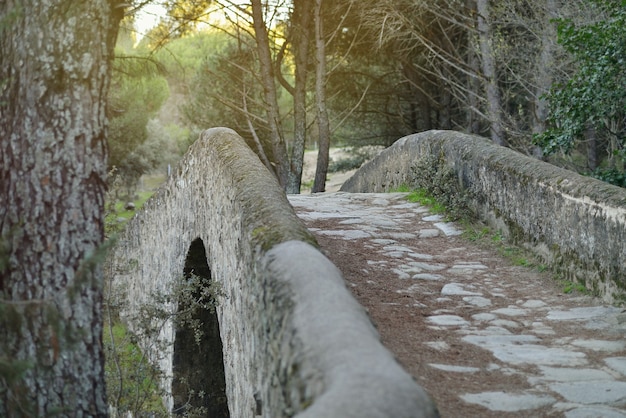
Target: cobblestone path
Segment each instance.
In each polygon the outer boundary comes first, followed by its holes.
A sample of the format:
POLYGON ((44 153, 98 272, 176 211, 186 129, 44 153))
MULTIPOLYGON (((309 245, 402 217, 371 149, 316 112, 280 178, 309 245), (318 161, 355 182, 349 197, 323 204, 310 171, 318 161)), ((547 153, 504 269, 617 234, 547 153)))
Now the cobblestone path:
POLYGON ((626 418, 626 313, 620 308, 607 305, 587 295, 564 293, 563 286, 536 269, 517 265, 491 248, 469 241, 459 228, 417 204, 407 202, 404 194, 362 194, 328 193, 310 196, 298 195, 288 197, 298 214, 317 238, 323 250, 342 272, 349 287, 376 324, 384 344, 395 354, 399 361, 433 397, 443 417, 616 417, 626 418))

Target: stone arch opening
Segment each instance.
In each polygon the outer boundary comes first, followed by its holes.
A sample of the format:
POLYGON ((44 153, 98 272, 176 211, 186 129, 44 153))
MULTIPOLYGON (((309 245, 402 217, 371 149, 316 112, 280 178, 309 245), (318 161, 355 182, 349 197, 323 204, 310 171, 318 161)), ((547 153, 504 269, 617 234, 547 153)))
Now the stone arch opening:
POLYGON ((196 238, 191 244, 187 254, 183 271, 184 278, 191 288, 186 291, 181 291, 178 296, 179 308, 178 306, 179 317, 176 322, 174 346, 172 394, 174 403, 174 414, 179 415, 199 415, 220 418, 229 416, 226 391, 222 344, 217 314, 214 308, 215 302, 214 296, 206 290, 211 288, 211 271, 207 261, 205 246, 201 238, 196 238))

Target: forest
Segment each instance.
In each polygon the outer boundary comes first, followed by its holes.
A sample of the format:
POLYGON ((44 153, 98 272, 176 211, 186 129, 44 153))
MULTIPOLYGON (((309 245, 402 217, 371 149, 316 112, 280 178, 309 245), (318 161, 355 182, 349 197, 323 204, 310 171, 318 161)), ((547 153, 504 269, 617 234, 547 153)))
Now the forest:
POLYGON ((129 385, 122 374, 125 364, 138 365, 144 357, 127 331, 112 324, 111 299, 105 288, 103 262, 114 241, 107 229, 107 207, 111 192, 131 196, 144 174, 174 165, 202 130, 220 125, 232 128, 242 136, 287 193, 301 192, 304 150, 318 152, 313 192, 325 191, 331 147, 388 146, 405 135, 432 129, 456 130, 482 136, 495 143, 626 188, 626 0, 365 0, 89 0, 0 0, 0 331, 0 416, 108 416, 112 404, 120 411, 150 409, 160 401, 136 394, 155 392, 154 382, 135 370, 129 372, 138 385, 129 385), (157 3, 162 9, 157 24, 146 32, 139 28, 146 11, 157 3), (129 353, 125 358, 103 361, 111 344, 102 336, 131 342, 114 348, 129 353), (117 384, 104 383, 112 375, 117 384))
POLYGON ((324 191, 330 146, 390 145, 404 135, 431 129, 450 129, 484 136, 501 145, 620 186, 626 186, 624 170, 626 117, 626 2, 619 0, 508 0, 500 3, 486 0, 370 0, 365 8, 360 1, 229 1, 164 1, 160 23, 142 35, 135 28, 140 9, 128 11, 119 33, 109 103, 111 126, 109 138, 110 163, 131 187, 144 172, 174 160, 203 128, 226 125, 240 133, 289 194, 300 192, 304 149, 317 149, 318 162, 313 191, 324 191), (176 95, 178 107, 168 110, 165 120, 156 113, 169 95, 176 95))

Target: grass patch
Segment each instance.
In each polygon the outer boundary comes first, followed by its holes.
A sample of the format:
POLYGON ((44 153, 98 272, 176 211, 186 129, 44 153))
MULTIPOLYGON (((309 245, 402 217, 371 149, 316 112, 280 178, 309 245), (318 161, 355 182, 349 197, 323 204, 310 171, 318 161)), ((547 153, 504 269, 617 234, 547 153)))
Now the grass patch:
POLYGON ((134 336, 119 322, 112 324, 104 322, 103 342, 105 354, 105 377, 109 394, 109 401, 116 409, 118 413, 123 414, 127 412, 135 413, 142 412, 149 412, 151 416, 160 417, 167 416, 161 397, 162 391, 159 387, 160 372, 150 365, 148 361, 137 344, 134 336))
POLYGON ((527 249, 507 242, 501 230, 495 231, 478 220, 471 209, 472 193, 462 187, 457 177, 451 168, 446 165, 443 157, 437 158, 428 156, 419 159, 412 168, 412 179, 409 185, 403 184, 392 190, 396 192, 406 192, 408 201, 418 203, 428 207, 434 213, 440 214, 445 213, 446 219, 459 222, 463 227, 463 236, 469 241, 477 243, 507 259, 513 265, 533 269, 540 273, 544 273, 548 271, 554 281, 563 285, 563 293, 571 293, 592 294, 583 284, 562 280, 558 275, 557 271, 548 267, 538 256, 527 249))
MULTIPOLYGON (((471 216, 460 217, 451 215, 451 211, 425 188, 411 189, 406 185, 400 185, 392 191, 397 192, 404 192, 409 194, 405 197, 409 202, 418 203, 428 207, 431 212, 437 214, 445 214, 447 220, 453 219, 459 222, 463 228, 463 237, 469 241, 482 245, 496 252, 503 257, 509 260, 513 265, 536 269, 540 274, 549 269, 546 265, 540 262, 539 258, 528 250, 518 246, 508 243, 500 230, 496 231, 481 223, 471 216)), ((581 291, 580 287, 575 290, 581 291)))
POLYGON ((124 201, 108 202, 106 206, 105 224, 105 228, 108 233, 119 231, 123 226, 136 212, 142 208, 144 204, 154 193, 154 191, 148 190, 140 192, 136 193, 136 198, 133 202, 135 206, 135 210, 128 210, 124 208, 128 202, 124 201))
POLYGON ((407 193, 412 191, 412 189, 406 184, 402 184, 397 187, 390 190, 390 193, 407 193))
POLYGON ((308 190, 312 189, 314 182, 313 178, 312 180, 306 181, 302 181, 301 184, 301 189, 308 190))
POLYGON ((432 213, 438 214, 447 213, 447 209, 444 204, 440 202, 434 197, 425 189, 418 189, 410 192, 409 193, 406 198, 409 202, 416 203, 429 207, 432 213))
POLYGON ((437 200, 427 189, 423 188, 414 189, 405 184, 399 186, 390 190, 390 193, 408 193, 406 200, 412 203, 419 203, 420 205, 427 206, 433 213, 437 214, 448 213, 447 209, 444 204, 437 200))
POLYGON ((144 175, 141 180, 141 187, 145 190, 156 190, 160 185, 164 183, 167 178, 166 174, 156 173, 157 174, 144 175))
POLYGON ((560 281, 563 287, 563 292, 567 294, 573 293, 590 294, 590 292, 583 284, 574 282, 567 280, 562 280, 560 281))
POLYGON ((465 219, 460 222, 463 224, 463 237, 469 241, 480 244, 488 248, 493 250, 503 257, 509 260, 513 265, 534 268, 543 273, 547 268, 544 264, 540 263, 539 259, 532 253, 528 250, 518 246, 509 244, 503 236, 501 231, 495 231, 486 225, 465 219))

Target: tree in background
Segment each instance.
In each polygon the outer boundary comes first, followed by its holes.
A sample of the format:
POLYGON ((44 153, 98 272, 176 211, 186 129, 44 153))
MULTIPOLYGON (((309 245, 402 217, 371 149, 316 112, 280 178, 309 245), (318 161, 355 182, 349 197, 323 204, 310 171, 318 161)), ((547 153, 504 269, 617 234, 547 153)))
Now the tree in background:
POLYGON ((195 124, 208 126, 216 124, 216 115, 225 118, 221 123, 218 119, 217 124, 226 124, 238 130, 265 164, 274 174, 288 193, 299 193, 302 174, 303 158, 309 122, 307 115, 308 102, 307 97, 312 91, 307 81, 312 62, 311 51, 313 32, 313 9, 307 1, 296 1, 288 7, 283 4, 252 2, 246 5, 228 1, 219 2, 229 17, 230 24, 219 28, 232 37, 231 45, 217 58, 207 59, 195 82, 193 105, 186 106, 186 113, 195 124))
MULTIPOLYGON (((160 2, 165 6, 166 14, 161 19, 157 26, 152 29, 145 37, 142 41, 145 46, 154 51, 160 49, 172 40, 188 35, 195 32, 200 24, 205 22, 206 18, 210 12, 211 0, 165 0, 160 2)), ((129 14, 133 15, 152 0, 140 0, 135 5, 136 9, 129 14)))
MULTIPOLYGON (((532 0, 495 2, 470 0, 372 0, 365 8, 357 0, 342 0, 324 4, 318 17, 313 15, 315 3, 297 0, 289 2, 240 2, 222 0, 217 3, 228 12, 231 28, 220 27, 238 47, 230 49, 231 59, 223 54, 218 72, 211 52, 206 62, 213 62, 204 76, 198 75, 197 82, 214 87, 211 101, 223 110, 217 111, 215 106, 200 106, 202 99, 194 100, 195 114, 203 120, 203 126, 230 124, 243 134, 271 171, 284 171, 278 176, 290 193, 299 190, 304 146, 316 144, 320 130, 316 113, 315 63, 319 61, 313 32, 318 18, 323 27, 325 65, 324 100, 329 116, 329 128, 333 144, 388 144, 409 133, 431 129, 455 129, 487 136, 518 151, 546 159, 542 149, 533 143, 532 136, 543 132, 547 127, 548 91, 553 83, 564 85, 574 70, 572 51, 557 43, 555 19, 569 19, 576 27, 598 20, 598 7, 590 6, 588 0, 576 0, 569 2, 532 0), (261 43, 255 34, 255 28, 267 35, 261 43), (236 79, 237 87, 219 87, 225 80, 232 84, 236 79), (220 118, 208 120, 211 114, 220 118)), ((609 141, 588 126, 584 131, 588 166, 591 170, 608 157, 603 145, 609 141)), ((619 148, 619 141, 613 140, 610 154, 619 148)), ((551 161, 566 163, 575 168, 563 158, 550 157, 551 161)))
MULTIPOLYGON (((359 8, 361 22, 374 41, 369 49, 375 48, 387 57, 388 62, 396 64, 395 68, 388 65, 386 78, 396 77, 398 86, 395 93, 401 106, 397 106, 396 111, 401 112, 398 116, 413 132, 432 129, 451 129, 470 130, 477 133, 482 132, 489 119, 485 94, 485 82, 490 78, 482 76, 481 53, 475 1, 448 0, 437 2, 404 0, 400 1, 376 0, 369 8, 359 8)), ((485 55, 490 56, 488 48, 485 55)))
POLYGON ((279 82, 292 97, 293 103, 293 141, 291 145, 289 177, 286 189, 293 193, 299 193, 301 186, 304 155, 307 137, 307 94, 309 90, 307 82, 309 73, 310 48, 313 35, 312 10, 307 0, 294 0, 289 21, 287 25, 285 39, 277 56, 277 67, 282 70, 277 72, 279 82), (285 78, 282 71, 285 51, 288 47, 291 51, 293 70, 293 87, 285 78))
POLYGON ((158 166, 162 159, 156 152, 149 147, 147 125, 149 121, 156 113, 169 95, 167 80, 156 73, 155 65, 152 61, 142 57, 119 54, 113 62, 113 74, 108 99, 107 115, 109 119, 109 132, 107 140, 109 151, 108 168, 120 176, 128 194, 131 194, 141 175, 158 166))
POLYGON ((595 171, 597 176, 626 188, 626 176, 624 172, 624 160, 626 156, 626 33, 626 2, 622 0, 593 0, 597 7, 597 21, 589 24, 577 25, 570 19, 560 19, 558 28, 559 42, 575 58, 576 70, 567 82, 555 84, 547 96, 549 102, 548 117, 548 129, 537 137, 537 141, 544 149, 546 153, 551 154, 559 150, 570 151, 581 143, 587 143, 589 149, 587 162, 589 170, 595 171), (606 163, 599 168, 599 161, 602 156, 606 163))
POLYGON ((87 416, 106 416, 108 412, 103 374, 102 327, 102 275, 98 264, 104 233, 104 196, 106 180, 106 100, 111 62, 119 22, 123 15, 123 4, 116 0, 100 0, 85 2, 71 0, 37 1, 0 1, 0 188, 0 386, 0 415, 13 417, 66 415, 87 416))
POLYGON ((315 0, 313 16, 314 16, 315 50, 315 93, 316 115, 318 131, 318 152, 315 179, 312 189, 313 193, 325 191, 325 185, 329 162, 329 154, 331 130, 327 107, 326 90, 327 69, 326 66, 326 39, 324 31, 324 27, 322 9, 323 0, 315 0))
MULTIPOLYGON (((286 188, 288 184, 289 170, 289 164, 287 148, 285 141, 278 100, 278 95, 277 82, 275 74, 275 68, 268 30, 265 19, 265 8, 260 0, 251 0, 251 11, 252 21, 257 49, 257 54, 259 65, 259 81, 263 89, 263 95, 266 117, 272 148, 273 159, 271 162, 275 173, 281 186, 286 188)), ((287 191, 294 193, 295 191, 287 191)))
MULTIPOLYGON (((254 150, 269 170, 273 172, 273 151, 268 127, 264 116, 265 107, 262 101, 263 92, 255 73, 256 63, 256 50, 253 39, 247 32, 238 30, 233 28, 236 40, 227 44, 220 52, 207 56, 199 66, 195 77, 191 82, 191 94, 188 103, 183 106, 185 116, 198 129, 215 126, 227 126, 239 132, 247 142, 251 149, 254 150)), ((202 36, 213 38, 225 38, 230 39, 228 34, 212 29, 210 36, 206 31, 202 36)))

